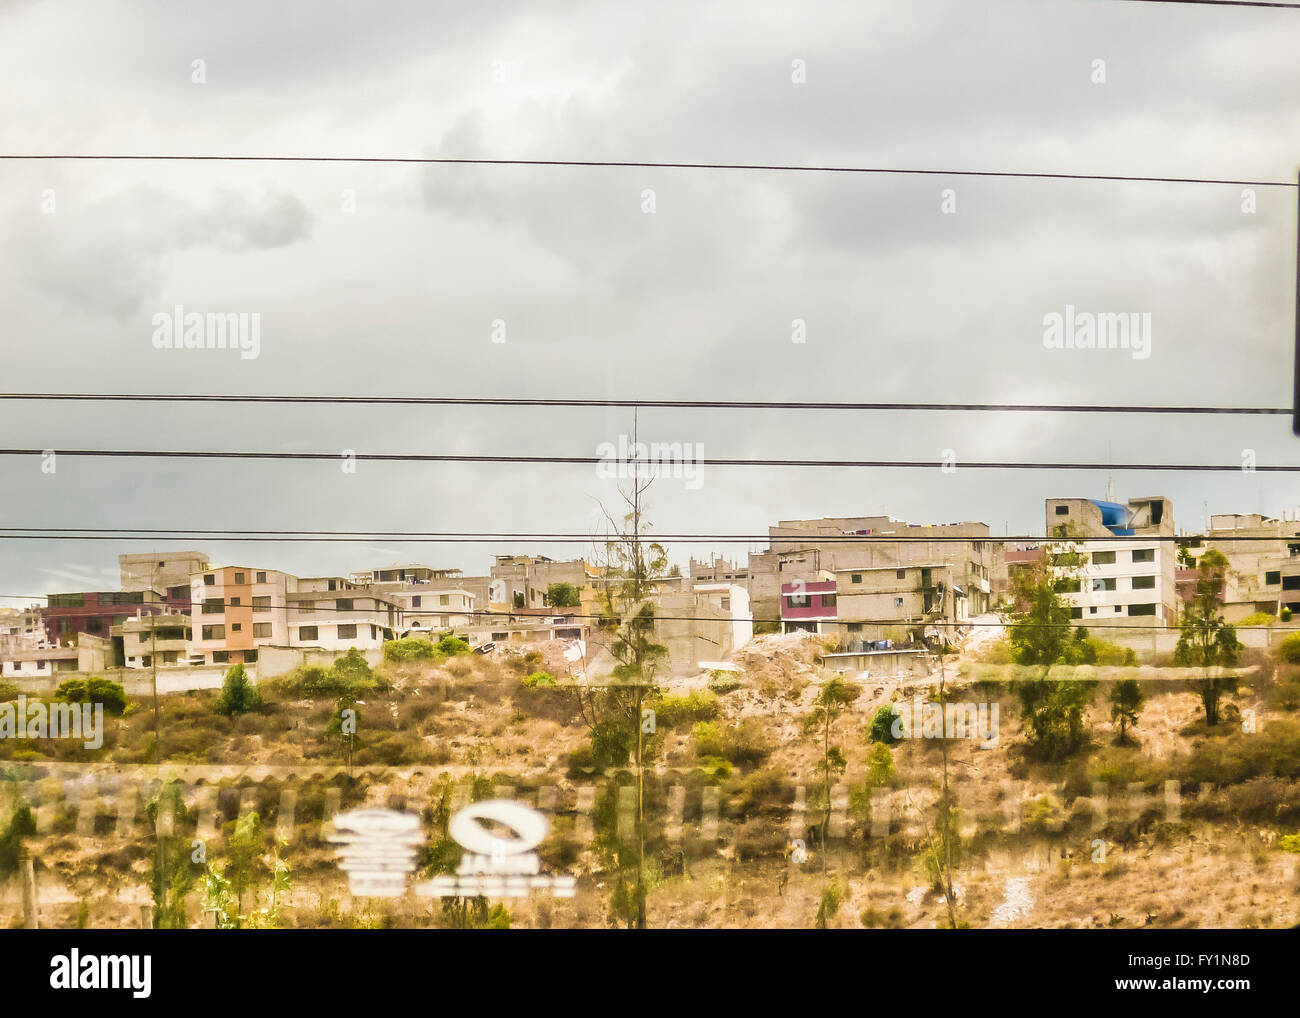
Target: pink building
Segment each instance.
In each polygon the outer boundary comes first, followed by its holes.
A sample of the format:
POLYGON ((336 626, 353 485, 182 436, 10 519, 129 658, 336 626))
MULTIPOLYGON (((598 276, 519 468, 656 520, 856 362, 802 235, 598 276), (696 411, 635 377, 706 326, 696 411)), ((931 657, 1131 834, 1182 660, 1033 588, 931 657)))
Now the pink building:
POLYGON ((818 633, 834 631, 837 620, 836 593, 836 580, 798 580, 782 584, 781 591, 781 619, 783 632, 805 631, 818 633))

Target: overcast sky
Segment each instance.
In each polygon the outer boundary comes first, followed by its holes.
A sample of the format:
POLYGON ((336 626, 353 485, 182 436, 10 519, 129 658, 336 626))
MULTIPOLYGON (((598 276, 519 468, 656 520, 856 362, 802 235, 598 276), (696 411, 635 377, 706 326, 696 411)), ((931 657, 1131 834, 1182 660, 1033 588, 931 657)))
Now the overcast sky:
MULTIPOLYGON (((1290 405, 1297 190, 1260 186, 1249 214, 1239 185, 661 169, 266 163, 0 161, 1 391, 521 396, 763 400, 1290 405), (261 353, 154 349, 152 316, 174 308, 261 314, 261 353), (1045 349, 1044 317, 1071 304, 1081 311, 1150 313, 1151 352, 1045 349), (792 342, 793 320, 806 322, 806 342, 792 342)), ((711 162, 1003 170, 1296 181, 1300 147, 1300 11, 1070 0, 538 4, 241 2, 202 5, 5 3, 0 8, 0 153, 408 156, 711 162)), ((650 517, 662 533, 762 533, 776 519, 883 513, 914 522, 987 521, 997 533, 1042 532, 1045 497, 1104 495, 1106 473, 961 470, 961 460, 1236 463, 1252 448, 1260 464, 1297 462, 1288 418, 643 410, 642 439, 702 444, 707 457, 934 460, 953 449, 958 470, 707 467, 698 490, 664 477, 652 488, 650 517)), ((362 463, 353 476, 330 463, 61 458, 50 475, 35 457, 0 457, 0 526, 589 533, 618 494, 591 466, 362 463)), ((0 446, 590 455, 632 427, 625 411, 0 402, 0 446)), ((494 551, 582 554, 583 545, 243 544, 189 540, 218 560, 320 575, 409 560, 485 573, 494 551)), ((1296 474, 1115 472, 1118 496, 1168 495, 1181 529, 1199 529, 1207 512, 1297 512, 1296 474)), ((0 594, 116 587, 116 554, 150 544, 1 540, 0 594)), ((672 548, 681 565, 722 545, 672 548)))

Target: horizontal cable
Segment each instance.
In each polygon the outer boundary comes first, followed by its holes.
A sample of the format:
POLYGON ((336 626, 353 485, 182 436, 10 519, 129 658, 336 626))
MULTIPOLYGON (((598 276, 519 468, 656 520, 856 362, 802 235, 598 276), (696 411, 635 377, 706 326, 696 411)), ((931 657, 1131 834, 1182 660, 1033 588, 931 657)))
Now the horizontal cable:
POLYGON ((361 405, 565 407, 707 409, 912 411, 1159 414, 1188 415, 1292 415, 1290 407, 1255 407, 1068 404, 1021 404, 904 402, 773 401, 490 397, 349 396, 221 394, 116 394, 64 393, 0 393, 0 401, 186 402, 361 405))
POLYGON ((638 536, 568 533, 459 532, 295 530, 276 530, 43 527, 0 527, 0 539, 140 541, 144 540, 203 540, 313 542, 373 542, 377 541, 441 543, 448 542, 485 543, 505 541, 547 543, 580 543, 727 542, 787 544, 882 543, 970 543, 975 542, 1049 544, 1124 542, 1224 543, 1229 542, 1300 541, 1300 535, 1239 536, 1175 535, 1102 535, 1067 538, 1032 535, 933 535, 880 533, 867 535, 806 532, 784 535, 720 533, 646 533, 638 536))
MULTIPOLYGON (((661 471, 652 469, 656 463, 678 463, 667 459, 615 460, 599 456, 545 456, 523 455, 356 453, 344 457, 340 452, 296 452, 187 450, 51 449, 0 448, 0 456, 25 456, 40 457, 52 452, 61 457, 80 458, 223 459, 297 461, 419 462, 543 464, 552 465, 645 464, 647 468, 642 479, 649 479, 661 471)), ((927 469, 1070 470, 1228 472, 1300 472, 1300 465, 1260 464, 1244 471, 1241 463, 1205 464, 991 461, 881 460, 822 460, 701 457, 682 461, 692 466, 733 467, 818 467, 927 469)))
POLYGON ((589 168, 675 169, 856 174, 867 175, 916 175, 954 177, 979 177, 1186 184, 1213 184, 1260 187, 1297 187, 1297 180, 1280 181, 1164 176, 987 170, 965 170, 832 165, 812 165, 624 160, 588 160, 365 156, 162 154, 66 153, 3 153, 0 160, 17 161, 108 161, 288 163, 511 166, 589 168))

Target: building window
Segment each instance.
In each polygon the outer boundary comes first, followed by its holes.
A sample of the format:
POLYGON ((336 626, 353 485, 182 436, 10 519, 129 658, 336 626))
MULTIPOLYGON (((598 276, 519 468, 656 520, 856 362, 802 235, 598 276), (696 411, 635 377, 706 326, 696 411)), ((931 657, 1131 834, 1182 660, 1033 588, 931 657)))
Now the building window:
POLYGON ((205 641, 220 639, 225 639, 225 625, 208 625, 201 628, 201 638, 205 641))
POLYGON ((243 658, 246 663, 256 663, 258 653, 256 649, 252 649, 243 651, 243 658))
POLYGON ((144 632, 140 632, 139 635, 139 640, 141 643, 148 642, 150 636, 144 632))
POLYGON ((492 635, 492 641, 505 641, 508 637, 508 632, 494 632, 492 635))
POLYGON ((255 613, 262 613, 269 612, 271 608, 271 598, 268 596, 255 596, 252 600, 252 611, 255 613))
POLYGON ((412 597, 411 604, 413 608, 417 608, 421 607, 421 596, 417 595, 412 597))
POLYGON ((152 659, 150 655, 146 655, 141 658, 141 662, 142 666, 147 668, 152 666, 152 659))
POLYGON ((1070 612, 1070 617, 1073 619, 1077 619, 1082 618, 1082 607, 1071 607, 1070 612))
POLYGON ((1116 560, 1116 552, 1112 551, 1095 551, 1092 555, 1092 560, 1095 565, 1107 565, 1114 564, 1116 560))
POLYGON ((1066 505, 1057 505, 1055 508, 1055 515, 1060 516, 1065 516, 1069 514, 1069 507, 1066 505))
POLYGON ((168 588, 168 597, 174 600, 188 600, 190 587, 186 586, 176 586, 168 588))
POLYGON ((904 599, 901 597, 894 597, 894 608, 903 608, 904 599))
POLYGON ((212 662, 215 664, 224 664, 229 662, 229 651, 214 651, 212 654, 212 662))
POLYGON ((1097 606, 1090 606, 1089 611, 1090 615, 1095 615, 1097 612, 1097 606))
POLYGON ((1091 590, 1095 592, 1112 591, 1116 590, 1116 578, 1111 577, 1107 578, 1095 578, 1091 579, 1091 590))
POLYGON ((1154 589, 1155 585, 1155 576, 1136 576, 1132 578, 1132 589, 1154 589))
POLYGON ((202 610, 202 614, 222 614, 224 610, 224 602, 220 599, 208 598, 203 601, 202 610))
POLYGON ((233 582, 237 585, 243 585, 246 581, 246 574, 243 572, 235 572, 233 582))
POLYGON ((372 639, 378 639, 378 627, 372 623, 370 626, 370 634, 372 639))
POLYGON ((835 607, 837 603, 837 595, 833 593, 822 594, 822 606, 825 608, 835 607))
POLYGON ((906 570, 902 568, 896 570, 896 578, 900 579, 904 579, 906 576, 906 570))
POLYGON ((1282 590, 1300 590, 1300 574, 1286 576, 1282 578, 1282 590))
POLYGON ((230 602, 229 602, 231 606, 240 606, 241 602, 239 597, 231 597, 230 602))
POLYGON ((446 628, 449 626, 449 616, 444 615, 440 617, 440 623, 441 627, 446 628))
POLYGON ((267 583, 267 575, 266 571, 256 571, 256 583, 267 583))
POLYGON ((240 632, 242 629, 242 623, 231 623, 231 632, 240 632))
POLYGON ((301 601, 298 606, 298 610, 300 613, 310 611, 315 609, 316 605, 314 601, 301 601))
POLYGON ((253 636, 256 638, 269 638, 271 635, 271 623, 253 623, 253 636))
POLYGON ((1132 552, 1132 561, 1136 563, 1143 562, 1154 562, 1155 558, 1155 549, 1134 549, 1132 552))
POLYGON ((1156 604, 1129 604, 1129 616, 1141 616, 1154 617, 1156 614, 1156 604))
POLYGON ((722 597, 721 600, 721 608, 725 611, 729 611, 731 606, 731 601, 730 597, 722 597))
POLYGON ((439 602, 440 606, 446 606, 450 604, 450 598, 448 594, 439 595, 439 602))
POLYGON ((86 624, 86 632, 94 634, 102 633, 104 630, 104 620, 100 618, 89 618, 86 624))
POLYGON ((861 574, 851 574, 851 582, 854 584, 859 584, 862 582, 862 578, 861 574))
POLYGON ((1274 571, 1267 571, 1264 575, 1264 585, 1278 585, 1281 581, 1281 574, 1279 569, 1274 571))
POLYGON ((203 581, 205 585, 215 585, 215 574, 204 574, 203 581))
POLYGON ((788 606, 792 608, 802 608, 808 606, 809 600, 807 594, 792 594, 787 596, 788 606))
POLYGON ((338 639, 355 639, 357 634, 357 628, 356 624, 340 624, 338 627, 338 639))
POLYGON ((349 598, 350 599, 336 599, 336 608, 339 610, 353 610, 354 600, 349 598))
POLYGON ((318 639, 318 626, 303 626, 299 628, 299 639, 304 641, 309 640, 313 641, 318 639))

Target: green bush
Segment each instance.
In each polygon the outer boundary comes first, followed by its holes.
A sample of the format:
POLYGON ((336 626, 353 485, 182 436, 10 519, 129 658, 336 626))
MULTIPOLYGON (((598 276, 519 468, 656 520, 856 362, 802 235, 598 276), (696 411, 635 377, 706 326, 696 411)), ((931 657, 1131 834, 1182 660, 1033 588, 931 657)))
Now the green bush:
POLYGON ((18 687, 10 683, 0 682, 0 702, 15 700, 22 692, 18 687))
POLYGON ((720 670, 713 670, 707 685, 709 690, 718 695, 724 695, 737 689, 742 685, 740 678, 733 673, 720 670))
POLYGON ((690 723, 715 720, 719 712, 719 704, 716 695, 704 690, 695 690, 684 696, 663 695, 654 705, 658 723, 671 728, 690 723))
POLYGON ((439 641, 436 648, 438 653, 445 657, 450 657, 471 652, 467 641, 452 635, 445 635, 439 641))
POLYGON ((1246 616, 1235 623, 1236 627, 1244 627, 1267 626, 1271 625, 1279 620, 1269 612, 1258 611, 1246 616))
POLYGON ((262 703, 260 692, 249 680, 242 664, 235 664, 228 672, 224 682, 221 694, 214 706, 214 712, 227 716, 253 712, 260 710, 262 703))
POLYGON ((717 757, 734 764, 752 763, 760 761, 770 755, 772 747, 762 726, 752 718, 734 726, 725 727, 715 722, 698 722, 691 728, 696 756, 702 758, 717 757))
MULTIPOLYGON (((289 696, 300 696, 312 699, 336 699, 340 696, 349 695, 358 698, 370 693, 389 689, 389 682, 374 673, 362 653, 354 647, 328 667, 316 665, 303 666, 286 675, 271 680, 268 685, 277 692, 289 696)), ((385 649, 393 644, 385 644, 385 649)))
POLYGON ((870 726, 870 738, 872 742, 890 744, 900 740, 893 733, 894 719, 899 716, 894 705, 883 705, 877 709, 870 726))
POLYGON ((1130 647, 1125 647, 1106 641, 1093 638, 1089 639, 1095 650, 1095 664, 1103 666, 1125 666, 1134 667, 1139 664, 1135 650, 1130 647))
POLYGON ((70 703, 79 703, 102 704, 106 712, 120 716, 126 710, 127 700, 123 685, 105 679, 91 678, 87 680, 76 679, 68 680, 60 684, 55 693, 55 699, 70 703))
POLYGON ((1279 644, 1276 652, 1279 659, 1290 664, 1300 664, 1300 633, 1293 633, 1282 640, 1279 644))
POLYGON ((526 688, 553 687, 557 684, 556 678, 549 673, 542 671, 538 671, 521 679, 521 685, 526 688))
POLYGON ((416 637, 409 637, 397 640, 388 641, 383 644, 383 655, 385 662, 400 663, 413 660, 421 660, 432 659, 437 656, 437 650, 433 642, 427 639, 416 637))

